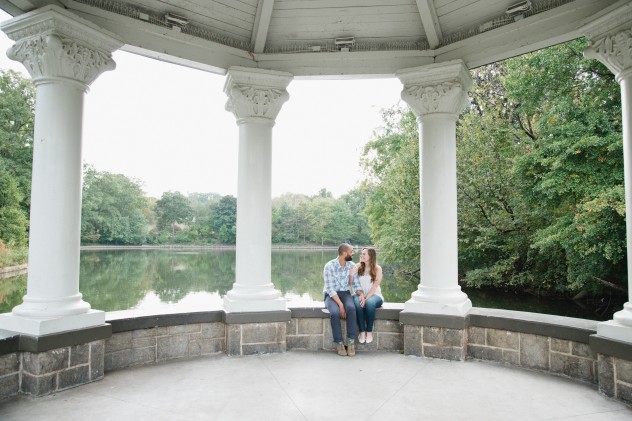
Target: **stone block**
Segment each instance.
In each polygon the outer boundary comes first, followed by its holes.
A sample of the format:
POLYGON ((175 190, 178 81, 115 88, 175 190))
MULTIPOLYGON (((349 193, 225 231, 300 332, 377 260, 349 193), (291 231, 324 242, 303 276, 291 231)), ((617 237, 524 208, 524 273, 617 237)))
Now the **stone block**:
POLYGON ((19 370, 19 359, 17 353, 13 353, 0 356, 0 377, 20 371, 19 370))
POLYGON ((443 345, 451 347, 464 347, 464 330, 460 329, 455 329, 445 328, 443 334, 444 335, 443 340, 443 345))
POLYGON ((72 367, 89 363, 90 355, 90 346, 88 343, 77 345, 70 347, 70 367, 72 367))
POLYGON ((549 338, 543 336, 528 334, 520 334, 520 365, 529 368, 543 370, 549 370, 549 338))
POLYGON ((168 326, 168 335, 177 335, 189 333, 197 333, 201 332, 201 324, 198 323, 183 325, 168 326))
POLYGON ((63 369, 68 368, 69 358, 69 348, 65 347, 38 353, 24 352, 23 355, 23 370, 29 373, 37 376, 58 371, 63 369))
POLYGON ((485 338, 485 328, 477 327, 469 327, 468 332, 468 343, 475 345, 486 345, 485 338))
POLYGON ((225 348, 225 340, 222 338, 201 338, 200 340, 190 341, 189 346, 189 352, 191 356, 195 356, 212 354, 216 353, 223 352, 225 348))
POLYGON ((242 344, 272 343, 275 343, 279 341, 279 325, 285 326, 285 323, 251 323, 242 325, 242 344))
POLYGON ((374 340, 371 344, 367 344, 368 350, 375 344, 376 349, 390 351, 398 351, 402 352, 404 349, 404 338, 402 334, 396 333, 389 333, 381 332, 374 335, 374 340))
POLYGON ((571 341, 554 338, 551 338, 551 344, 550 342, 551 351, 557 352, 560 353, 570 354, 571 352, 571 341))
POLYGON ((598 354, 597 367, 599 390, 600 392, 609 397, 615 397, 615 386, 614 363, 614 357, 598 354))
POLYGON ((616 379, 619 383, 619 381, 623 381, 632 384, 632 362, 630 361, 619 358, 616 358, 614 362, 615 364, 616 379))
POLYGON ((301 320, 299 319, 293 318, 287 322, 287 331, 288 335, 297 335, 298 333, 298 320, 301 320))
POLYGON ((286 351, 286 342, 280 343, 269 343, 247 344, 243 344, 242 349, 242 355, 269 354, 272 353, 281 353, 286 351))
POLYGON ((128 332, 114 333, 111 338, 106 340, 105 351, 106 353, 110 353, 118 351, 125 349, 132 349, 132 331, 128 332))
POLYGON ((298 350, 321 351, 323 343, 323 339, 322 335, 288 335, 286 339, 286 346, 288 350, 298 350))
POLYGON ((565 375, 572 378, 594 383, 596 381, 594 372, 593 371, 593 362, 591 359, 576 357, 558 353, 552 353, 550 360, 551 367, 550 368, 551 372, 565 375))
POLYGON ((89 368, 87 365, 72 368, 59 372, 58 376, 58 390, 61 390, 80 385, 90 383, 90 375, 89 368))
POLYGON ((499 362, 503 361, 503 350, 498 348, 494 348, 485 346, 475 345, 472 344, 467 346, 467 355, 472 358, 482 360, 491 361, 495 361, 499 362))
POLYGON ((156 362, 156 347, 148 347, 146 348, 136 348, 132 350, 132 365, 139 365, 150 364, 156 362))
POLYGON ((503 349, 502 352, 502 361, 505 363, 517 366, 521 365, 520 364, 520 355, 519 351, 513 350, 503 349))
POLYGON ((3 377, 0 377, 0 402, 4 399, 19 394, 19 373, 14 373, 16 374, 7 375, 3 377))
POLYGON ((629 384, 619 383, 617 385, 617 394, 616 398, 620 400, 629 404, 631 404, 632 402, 632 388, 629 384))
POLYGON ((21 390, 22 393, 29 394, 33 396, 43 396, 52 393, 56 390, 57 382, 57 378, 56 374, 49 374, 40 376, 36 376, 26 373, 22 373, 21 390))
POLYGON ((520 344, 520 334, 516 332, 494 329, 487 329, 486 334, 486 344, 490 346, 508 349, 519 350, 520 344))
POLYGON ((423 331, 422 338, 423 344, 442 345, 443 343, 443 329, 438 327, 423 327, 423 331))
POLYGON ((229 356, 235 356, 242 355, 241 352, 242 341, 241 340, 241 325, 227 325, 227 336, 226 351, 229 356))
POLYGON ((127 367, 131 366, 133 363, 133 354, 132 349, 125 349, 118 351, 114 352, 105 354, 104 359, 104 371, 106 372, 127 367))
POLYGON ((572 342, 571 344, 572 354, 578 356, 586 358, 594 359, 596 358, 593 352, 588 344, 580 343, 576 342, 572 342))
POLYGON ((307 319, 297 319, 297 334, 302 335, 323 335, 323 323, 322 319, 317 319, 309 318, 307 319))
POLYGON ((169 327, 156 327, 154 328, 140 329, 132 331, 132 337, 135 338, 153 337, 160 336, 164 336, 168 335, 169 327))
POLYGON ((423 345, 423 356, 425 357, 442 359, 456 361, 463 361, 465 356, 463 348, 451 347, 446 347, 430 345, 423 345))
POLYGON ((176 335, 157 338, 156 353, 156 361, 159 361, 173 359, 187 357, 188 355, 188 348, 189 340, 188 335, 184 334, 176 335))
POLYGON ((404 328, 404 355, 422 356, 423 354, 422 345, 421 341, 422 333, 423 328, 421 326, 405 325, 404 328))
POLYGON ((155 347, 156 345, 157 340, 155 336, 153 337, 149 337, 133 338, 132 341, 132 348, 140 348, 155 347))
POLYGON ((224 339, 226 335, 226 331, 224 323, 218 322, 213 323, 203 323, 201 326, 201 333, 202 337, 207 338, 219 338, 224 339))
POLYGON ((376 320, 374 324, 374 332, 380 332, 396 333, 403 334, 403 325, 397 321, 389 320, 376 320))

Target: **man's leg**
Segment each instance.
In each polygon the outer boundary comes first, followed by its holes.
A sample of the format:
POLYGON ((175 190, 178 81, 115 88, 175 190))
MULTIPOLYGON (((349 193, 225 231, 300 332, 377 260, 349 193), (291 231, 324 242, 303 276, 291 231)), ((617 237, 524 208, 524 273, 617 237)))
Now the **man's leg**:
POLYGON ((333 338, 334 343, 339 344, 343 343, 341 323, 340 320, 340 310, 337 303, 333 300, 327 295, 325 299, 325 305, 329 312, 329 316, 332 330, 333 338))
POLYGON ((358 335, 358 331, 356 314, 354 301, 350 293, 350 292, 345 291, 339 294, 339 296, 344 305, 347 316, 346 322, 347 324, 347 335, 349 340, 349 344, 353 344, 358 335))
POLYGON ((359 327, 359 331, 364 333, 367 329, 366 328, 366 323, 364 315, 364 310, 360 305, 360 303, 359 296, 354 294, 353 296, 356 313, 357 320, 359 327))

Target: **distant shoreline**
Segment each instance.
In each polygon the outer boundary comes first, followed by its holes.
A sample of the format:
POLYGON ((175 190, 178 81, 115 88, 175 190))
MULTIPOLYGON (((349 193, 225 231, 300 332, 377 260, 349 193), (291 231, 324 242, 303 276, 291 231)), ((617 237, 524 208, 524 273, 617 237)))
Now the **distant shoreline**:
MULTIPOLYGON (((82 250, 158 250, 226 250, 236 250, 236 245, 188 245, 171 244, 169 245, 132 245, 128 246, 120 245, 84 245, 79 248, 82 250)), ((270 247, 274 250, 337 250, 338 246, 299 245, 273 245, 270 247)))

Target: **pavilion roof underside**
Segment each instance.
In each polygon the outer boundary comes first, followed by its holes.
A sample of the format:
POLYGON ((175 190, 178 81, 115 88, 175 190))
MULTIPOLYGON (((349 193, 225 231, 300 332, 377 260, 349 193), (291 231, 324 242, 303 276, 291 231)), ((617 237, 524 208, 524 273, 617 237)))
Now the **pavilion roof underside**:
POLYGON ((286 71, 298 76, 391 75, 399 69, 462 58, 470 68, 576 38, 582 26, 626 1, 615 0, 263 0, 0 0, 0 8, 15 16, 49 4, 56 4, 114 34, 126 44, 123 49, 163 60, 220 73, 235 65, 286 71))

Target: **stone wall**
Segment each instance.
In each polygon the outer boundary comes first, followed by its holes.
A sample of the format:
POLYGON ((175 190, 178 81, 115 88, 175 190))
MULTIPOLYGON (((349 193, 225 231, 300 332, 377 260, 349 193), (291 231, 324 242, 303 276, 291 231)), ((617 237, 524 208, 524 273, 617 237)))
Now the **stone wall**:
POLYGON ((111 338, 106 341, 104 361, 105 371, 109 371, 137 365, 150 364, 173 359, 193 357, 221 352, 226 349, 226 335, 224 322, 210 322, 181 325, 145 328, 129 331, 114 333, 111 338))
POLYGON ((0 356, 0 400, 19 394, 20 366, 19 353, 13 352, 8 354, 0 356))
POLYGON ((500 362, 530 369, 534 369, 563 375, 586 382, 597 383, 597 361, 596 356, 591 350, 588 344, 538 335, 491 328, 469 327, 468 332, 469 338, 467 348, 467 357, 476 359, 500 362))

